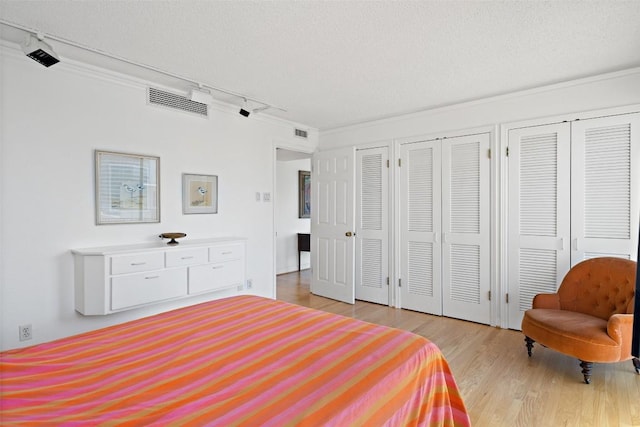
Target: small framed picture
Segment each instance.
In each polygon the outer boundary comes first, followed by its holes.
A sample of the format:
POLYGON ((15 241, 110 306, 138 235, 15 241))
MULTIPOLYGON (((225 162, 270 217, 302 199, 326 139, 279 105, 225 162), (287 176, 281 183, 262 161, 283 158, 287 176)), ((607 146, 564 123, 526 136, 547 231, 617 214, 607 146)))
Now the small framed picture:
POLYGON ((183 187, 183 214, 214 214, 218 212, 218 177, 215 175, 207 175, 189 174, 185 173, 182 175, 183 187))
POLYGON ((309 171, 299 171, 299 218, 310 218, 311 208, 311 177, 309 171))
POLYGON ((153 156, 111 152, 95 150, 95 183, 96 225, 111 224, 143 223, 160 222, 160 189, 159 176, 160 161, 159 157, 153 156))

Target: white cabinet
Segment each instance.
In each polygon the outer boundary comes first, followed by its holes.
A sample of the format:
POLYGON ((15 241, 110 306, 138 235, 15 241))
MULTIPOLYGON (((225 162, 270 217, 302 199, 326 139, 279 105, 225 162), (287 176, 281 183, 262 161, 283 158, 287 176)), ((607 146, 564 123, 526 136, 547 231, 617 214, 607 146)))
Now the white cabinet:
POLYGON ((75 309, 85 315, 103 315, 169 300, 184 298, 194 295, 229 288, 243 290, 245 281, 245 240, 236 238, 208 239, 181 242, 179 246, 172 247, 159 243, 80 249, 73 249, 75 268, 75 309))
POLYGON ((173 251, 169 251, 165 253, 165 259, 166 267, 176 267, 194 265, 207 263, 209 261, 208 254, 208 249, 203 247, 204 248, 198 248, 184 249, 173 251))
POLYGON ((402 282, 400 290, 400 307, 413 310, 489 324, 491 320, 491 307, 489 298, 490 282, 490 181, 490 160, 487 154, 490 144, 490 135, 485 133, 471 135, 402 143, 399 147, 400 160, 399 187, 399 238, 400 278, 402 282))
POLYGON ((196 294, 232 286, 236 283, 238 275, 241 275, 244 268, 243 262, 239 259, 191 267, 189 269, 189 277, 188 290, 189 294, 196 294))
POLYGON ((111 304, 110 309, 114 311, 123 309, 132 308, 137 306, 179 297, 186 295, 187 285, 187 275, 185 269, 165 269, 127 275, 111 276, 111 304))
POLYGON ((633 259, 637 248, 638 224, 640 205, 640 113, 607 116, 509 129, 508 134, 508 197, 508 270, 509 304, 509 328, 519 329, 524 311, 530 308, 534 296, 539 293, 555 292, 568 270, 574 265, 586 259, 601 256, 611 256, 633 259))
POLYGON ((110 258, 110 273, 114 275, 138 272, 153 270, 164 268, 164 254, 161 252, 157 252, 153 253, 141 253, 122 255, 115 255, 110 258))
POLYGON ((355 253, 356 257, 355 266, 355 299, 389 305, 389 241, 390 237, 389 210, 389 160, 388 147, 376 147, 378 148, 359 149, 356 154, 356 231, 355 236, 356 244, 355 253))
POLYGON ((244 243, 232 243, 223 245, 211 247, 209 249, 209 260, 212 262, 220 262, 230 260, 238 259, 244 257, 244 243))

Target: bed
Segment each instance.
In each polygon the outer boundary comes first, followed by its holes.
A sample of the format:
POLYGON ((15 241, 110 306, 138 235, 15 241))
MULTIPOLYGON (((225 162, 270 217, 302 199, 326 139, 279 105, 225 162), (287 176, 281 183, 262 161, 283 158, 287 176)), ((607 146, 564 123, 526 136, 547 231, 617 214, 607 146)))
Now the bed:
POLYGON ((1 352, 1 420, 3 425, 47 424, 52 425, 118 425, 331 426, 469 425, 468 414, 446 361, 438 348, 428 340, 412 333, 266 298, 245 295, 221 299, 30 347, 1 352))

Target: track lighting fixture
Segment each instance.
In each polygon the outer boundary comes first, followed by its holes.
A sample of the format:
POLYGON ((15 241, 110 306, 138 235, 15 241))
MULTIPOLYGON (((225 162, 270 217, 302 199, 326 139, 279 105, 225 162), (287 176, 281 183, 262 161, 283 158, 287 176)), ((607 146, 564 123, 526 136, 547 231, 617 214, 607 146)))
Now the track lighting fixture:
POLYGON ((239 110, 239 114, 245 117, 247 117, 250 115, 250 111, 244 108, 245 107, 247 106, 247 99, 245 98, 242 99, 244 100, 243 107, 239 110))
POLYGON ((253 114, 258 113, 262 111, 264 111, 270 108, 270 106, 266 105, 259 107, 252 110, 253 114))
POLYGON ((28 34, 25 42, 21 45, 22 49, 27 56, 38 62, 46 67, 49 67, 59 62, 59 57, 54 51, 52 47, 43 41, 44 37, 40 35, 35 36, 32 34, 28 34))
MULTIPOLYGON (((193 101, 209 105, 213 103, 213 92, 226 94, 244 100, 244 104, 239 113, 246 118, 253 112, 257 112, 269 109, 274 109, 287 112, 285 108, 280 107, 255 98, 250 98, 240 93, 222 88, 204 84, 187 77, 144 64, 116 55, 92 48, 70 40, 53 35, 47 33, 46 37, 57 42, 116 60, 166 76, 186 82, 197 87, 186 88, 189 92, 189 98, 193 101), (247 101, 259 107, 251 111, 247 106, 247 101)), ((26 55, 47 67, 58 63, 60 59, 51 46, 44 41, 45 35, 37 29, 10 22, 0 18, 0 28, 6 26, 23 31, 28 34, 26 40, 21 46, 26 55)))

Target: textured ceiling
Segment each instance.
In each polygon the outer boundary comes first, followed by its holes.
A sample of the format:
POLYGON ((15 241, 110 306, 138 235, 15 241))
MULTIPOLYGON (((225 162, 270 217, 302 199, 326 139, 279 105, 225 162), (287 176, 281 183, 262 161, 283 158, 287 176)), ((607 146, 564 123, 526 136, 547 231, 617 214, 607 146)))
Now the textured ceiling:
MULTIPOLYGON (((316 128, 325 129, 481 98, 602 73, 640 66, 640 1, 367 1, 0 1, 0 18, 96 49, 286 108, 287 113, 269 109, 268 113, 316 128)), ((62 56, 89 61, 82 52, 51 43, 62 56)), ((3 26, 2 38, 11 39, 14 35, 3 26)), ((238 101, 222 96, 225 101, 238 101)))

